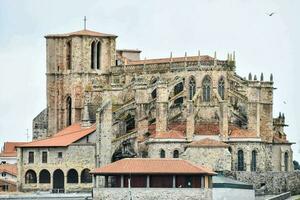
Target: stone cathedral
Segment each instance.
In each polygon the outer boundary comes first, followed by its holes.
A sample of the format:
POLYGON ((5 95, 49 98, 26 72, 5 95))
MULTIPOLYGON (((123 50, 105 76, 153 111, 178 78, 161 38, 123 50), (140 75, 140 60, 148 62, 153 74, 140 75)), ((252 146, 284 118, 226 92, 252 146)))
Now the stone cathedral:
POLYGON ((68 191, 78 191, 91 187, 89 178, 83 179, 85 167, 91 169, 128 157, 160 158, 180 158, 209 167, 218 172, 227 171, 288 172, 293 170, 291 142, 287 140, 284 130, 285 125, 285 115, 280 113, 278 117, 273 117, 273 75, 266 77, 262 74, 258 77, 250 73, 247 79, 239 76, 236 71, 235 53, 229 54, 226 60, 217 59, 216 53, 212 56, 199 54, 194 56, 173 57, 153 59, 140 59, 141 50, 116 49, 116 35, 101 33, 84 29, 80 31, 63 34, 46 35, 47 91, 47 106, 33 121, 33 141, 18 148, 19 166, 19 190, 51 189, 62 188, 68 191), (56 179, 64 180, 64 185, 55 184, 56 179), (68 183, 78 183, 78 185, 68 185, 68 183))

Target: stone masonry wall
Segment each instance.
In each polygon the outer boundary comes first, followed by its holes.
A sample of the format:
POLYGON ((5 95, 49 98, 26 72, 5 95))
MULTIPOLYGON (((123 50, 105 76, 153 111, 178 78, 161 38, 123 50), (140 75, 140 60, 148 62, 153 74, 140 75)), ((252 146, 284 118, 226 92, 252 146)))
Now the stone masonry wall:
POLYGON ((156 199, 165 200, 180 200, 184 199, 195 200, 212 200, 212 189, 208 189, 198 188, 194 189, 186 188, 130 188, 130 192, 128 188, 93 188, 93 200, 112 200, 110 199, 118 200, 125 200, 130 199, 130 195, 133 199, 137 199, 158 200, 156 199))
POLYGON ((265 189, 262 190, 267 194, 279 194, 284 192, 291 191, 292 195, 299 194, 300 194, 300 171, 290 172, 236 172, 228 171, 224 173, 225 176, 236 179, 237 180, 248 183, 253 185, 256 190, 259 189, 264 185, 265 185, 265 189))
POLYGON ((90 191, 92 187, 92 183, 80 183, 80 175, 83 169, 88 169, 93 170, 95 167, 95 144, 73 144, 66 148, 59 147, 55 148, 29 148, 23 149, 22 153, 21 158, 18 158, 18 166, 22 166, 18 172, 18 188, 22 191, 35 191, 40 190, 48 191, 52 189, 53 181, 53 174, 56 169, 59 169, 63 171, 65 178, 65 189, 67 192, 82 191, 90 191), (37 176, 37 184, 25 184, 25 173, 29 170, 34 170, 37 176), (67 183, 67 174, 70 169, 74 169, 78 172, 79 182, 78 184, 71 183, 73 184, 67 183), (49 171, 51 179, 49 184, 39 183, 39 172, 44 169, 49 171), (28 154, 30 151, 34 152, 34 163, 28 163, 28 154), (48 159, 47 163, 42 163, 42 152, 48 152, 48 159), (58 152, 62 152, 62 158, 58 158, 58 152))
POLYGON ((201 165, 212 168, 215 171, 231 170, 231 155, 227 148, 214 148, 204 147, 200 148, 192 147, 188 147, 181 157, 182 158, 186 160, 188 160, 196 164, 201 165))

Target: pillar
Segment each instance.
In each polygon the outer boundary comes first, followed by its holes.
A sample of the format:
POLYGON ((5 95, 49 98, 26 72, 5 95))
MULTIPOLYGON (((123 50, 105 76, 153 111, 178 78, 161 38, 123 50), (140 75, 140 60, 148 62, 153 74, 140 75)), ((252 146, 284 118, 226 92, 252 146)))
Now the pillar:
POLYGON ((149 98, 147 88, 147 84, 144 82, 137 82, 135 86, 135 99, 137 107, 136 112, 136 119, 137 125, 136 123, 137 129, 137 131, 139 136, 143 135, 148 132, 148 117, 146 111, 147 113, 147 106, 149 102, 149 98))
POLYGON ((168 107, 168 91, 166 82, 164 82, 160 80, 158 83, 157 89, 157 93, 156 112, 156 132, 166 132, 167 130, 167 125, 168 107))
POLYGON ((192 140, 193 138, 193 137, 195 130, 195 126, 194 111, 194 107, 193 102, 192 100, 188 100, 187 107, 187 117, 186 132, 186 136, 188 140, 192 140))
POLYGON ((121 175, 121 181, 120 179, 121 183, 121 185, 120 183, 122 189, 124 186, 124 175, 121 175))
POLYGON ((147 183, 146 187, 149 188, 150 186, 150 177, 151 176, 147 175, 147 183))
POLYGON ((173 180, 172 187, 175 188, 176 188, 176 176, 174 174, 173 177, 172 182, 173 180))
POLYGON ((220 120, 219 122, 220 132, 222 140, 227 140, 228 136, 228 106, 227 102, 221 102, 220 105, 220 120))

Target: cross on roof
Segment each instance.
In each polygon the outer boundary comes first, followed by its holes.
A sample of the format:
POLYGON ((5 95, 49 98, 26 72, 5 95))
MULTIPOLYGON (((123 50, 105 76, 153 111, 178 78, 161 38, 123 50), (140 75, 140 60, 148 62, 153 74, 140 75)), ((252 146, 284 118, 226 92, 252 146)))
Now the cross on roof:
POLYGON ((84 16, 84 30, 86 30, 86 20, 87 22, 86 16, 84 16))

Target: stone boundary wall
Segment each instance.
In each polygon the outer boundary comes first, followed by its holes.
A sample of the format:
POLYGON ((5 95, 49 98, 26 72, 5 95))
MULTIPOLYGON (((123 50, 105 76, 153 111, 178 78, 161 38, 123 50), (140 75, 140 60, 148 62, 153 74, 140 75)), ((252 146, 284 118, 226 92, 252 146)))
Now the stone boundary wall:
POLYGON ((230 171, 226 171, 225 173, 224 171, 224 176, 235 179, 239 181, 251 184, 253 184, 254 188, 256 192, 260 192, 263 194, 279 194, 290 191, 292 195, 300 194, 300 171, 288 172, 244 172, 230 171))
POLYGON ((289 192, 285 192, 287 193, 283 193, 274 197, 269 198, 266 200, 284 200, 289 198, 290 196, 291 198, 291 193, 289 192))
POLYGON ((158 200, 156 199, 163 200, 180 200, 184 199, 195 200, 203 199, 208 200, 212 200, 212 189, 196 188, 131 188, 131 191, 127 188, 93 188, 93 200, 112 200, 110 199, 118 200, 128 200, 131 194, 132 199, 137 199, 158 200))

